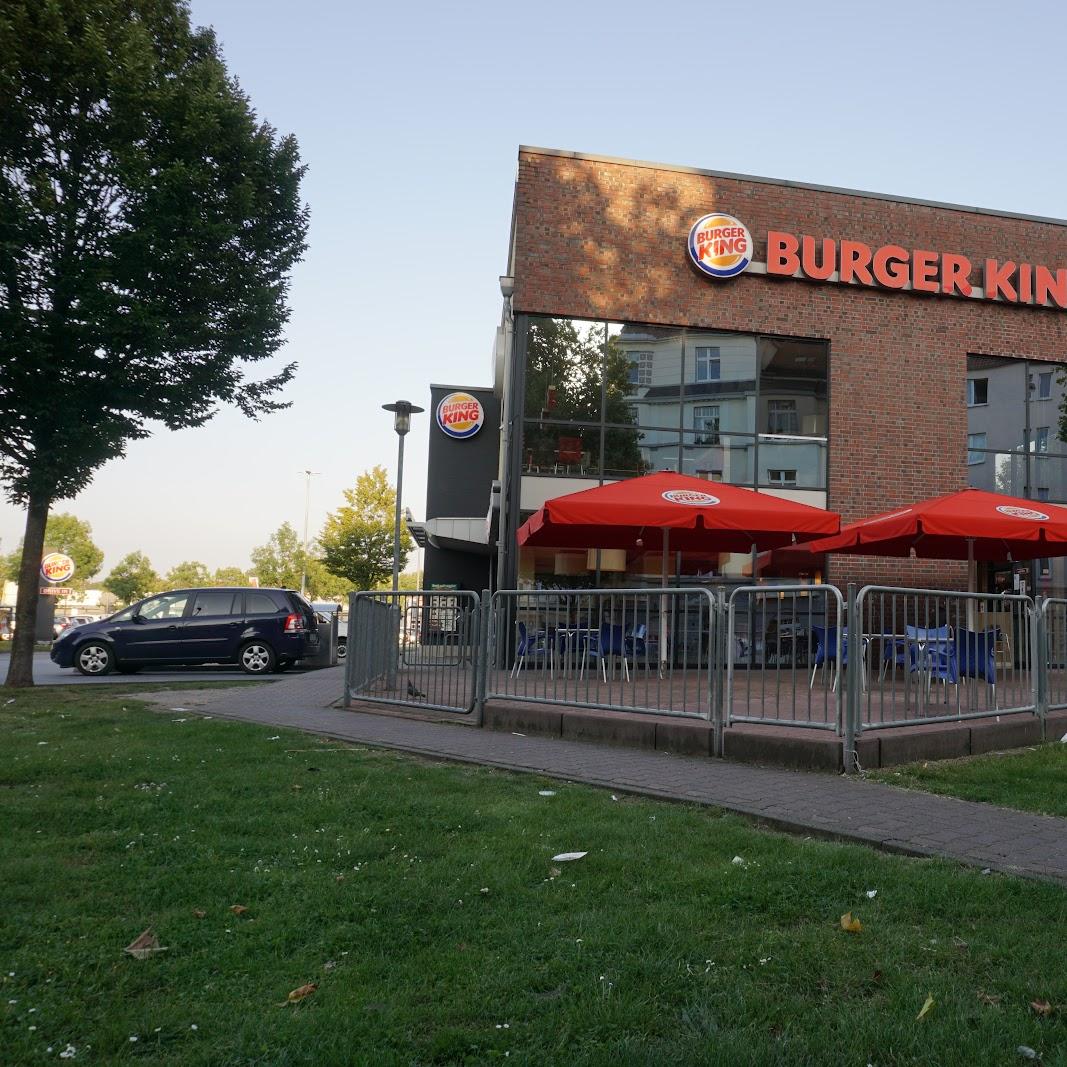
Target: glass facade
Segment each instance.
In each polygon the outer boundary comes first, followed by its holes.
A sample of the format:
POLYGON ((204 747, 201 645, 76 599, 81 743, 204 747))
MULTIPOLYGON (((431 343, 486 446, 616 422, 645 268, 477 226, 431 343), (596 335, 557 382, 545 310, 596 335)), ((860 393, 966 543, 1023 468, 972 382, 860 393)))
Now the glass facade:
MULTIPOLYGON (((569 479, 566 487, 541 486, 527 512, 548 497, 589 485, 666 470, 755 489, 766 489, 825 507, 828 419, 828 343, 819 341, 704 330, 530 316, 525 366, 522 459, 523 484, 542 478, 569 479)), ((742 577, 753 570, 750 556, 686 562, 689 575, 742 577)), ((585 568, 577 558, 541 553, 534 564, 537 574, 566 573, 569 586, 585 568)), ((644 574, 645 561, 630 560, 625 571, 632 576, 644 574)))
MULTIPOLYGON (((1062 375, 1045 363, 1011 358, 969 355, 967 364, 966 399, 968 418, 966 460, 969 484, 980 489, 1041 501, 1067 504, 1067 442, 1061 436, 1060 422, 1066 393, 1062 375)), ((1067 562, 1060 558, 993 567, 986 576, 988 589, 1013 584, 1012 573, 1025 580, 1028 591, 1050 596, 1064 596, 1067 591, 1067 562)))

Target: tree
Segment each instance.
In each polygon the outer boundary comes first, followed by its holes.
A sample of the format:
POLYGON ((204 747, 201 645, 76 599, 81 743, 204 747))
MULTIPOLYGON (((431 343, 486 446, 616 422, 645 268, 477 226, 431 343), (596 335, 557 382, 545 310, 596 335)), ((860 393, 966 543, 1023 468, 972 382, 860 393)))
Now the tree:
POLYGON ((249 584, 247 572, 235 566, 217 568, 209 584, 216 586, 245 586, 249 584))
MULTIPOLYGON (((45 530, 42 552, 57 551, 68 555, 74 560, 75 570, 74 577, 64 584, 83 591, 99 571, 104 557, 103 551, 92 541, 92 529, 89 523, 69 513, 56 513, 48 517, 45 530)), ((2 568, 5 580, 15 581, 19 580, 23 546, 20 541, 19 548, 4 559, 2 568)), ((34 585, 40 585, 35 572, 34 585)))
MULTIPOLYGON (((254 548, 251 553, 252 570, 261 585, 299 590, 304 572, 304 555, 302 543, 296 531, 289 522, 284 522, 265 545, 254 548)), ((312 599, 337 599, 349 591, 351 585, 327 571, 322 562, 312 551, 316 546, 311 545, 307 559, 307 592, 312 599)))
POLYGON ((162 589, 167 590, 192 588, 208 586, 212 584, 209 570, 204 564, 198 561, 183 561, 170 569, 164 577, 162 584, 162 589))
POLYGON ((282 346, 290 272, 304 252, 307 216, 298 193, 303 172, 296 144, 257 118, 246 96, 228 74, 212 31, 192 28, 186 0, 6 0, 0 8, 0 399, 0 478, 11 501, 27 508, 9 685, 31 685, 38 568, 50 505, 83 489, 100 467, 158 424, 173 429, 203 425, 225 403, 254 418, 278 408, 277 392, 295 373, 292 363, 258 381, 248 381, 246 365, 271 357, 282 346))
MULTIPOLYGON (((377 587, 392 574, 396 496, 383 467, 377 466, 359 475, 354 488, 344 491, 345 505, 329 515, 318 540, 323 554, 323 562, 328 572, 350 581, 357 590, 369 590, 377 587)), ((405 526, 401 538, 400 567, 404 566, 413 543, 405 526)))
POLYGON ((137 550, 126 555, 112 570, 104 581, 102 585, 125 605, 138 600, 161 588, 161 581, 147 556, 137 550))

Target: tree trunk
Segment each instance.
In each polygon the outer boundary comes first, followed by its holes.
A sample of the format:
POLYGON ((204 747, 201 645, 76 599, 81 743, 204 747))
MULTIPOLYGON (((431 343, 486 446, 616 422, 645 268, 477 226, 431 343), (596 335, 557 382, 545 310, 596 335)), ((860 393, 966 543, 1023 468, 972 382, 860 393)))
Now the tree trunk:
POLYGON ((36 635, 36 620, 41 581, 40 571, 47 519, 51 501, 49 497, 41 493, 31 493, 27 513, 23 550, 19 573, 12 651, 5 685, 13 687, 28 687, 33 685, 33 658, 36 635))

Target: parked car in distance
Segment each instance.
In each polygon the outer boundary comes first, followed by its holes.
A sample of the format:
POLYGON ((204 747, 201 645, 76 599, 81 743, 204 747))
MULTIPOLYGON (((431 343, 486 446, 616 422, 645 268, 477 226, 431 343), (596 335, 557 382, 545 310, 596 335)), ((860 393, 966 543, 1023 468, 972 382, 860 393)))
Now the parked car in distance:
POLYGON ((49 657, 61 668, 73 667, 84 675, 99 676, 115 670, 131 674, 148 665, 238 664, 245 673, 260 675, 283 669, 311 654, 318 644, 315 613, 310 604, 294 590, 232 587, 175 590, 149 597, 101 621, 68 628, 55 640, 49 657))
POLYGON ((337 624, 337 645, 336 652, 338 661, 344 661, 347 653, 347 641, 348 619, 343 613, 343 606, 333 602, 314 602, 312 606, 318 615, 323 616, 323 621, 329 621, 329 616, 335 613, 338 617, 337 624))
POLYGON ((68 628, 71 624, 71 619, 66 616, 60 616, 56 615, 53 621, 53 639, 57 638, 64 629, 68 628))

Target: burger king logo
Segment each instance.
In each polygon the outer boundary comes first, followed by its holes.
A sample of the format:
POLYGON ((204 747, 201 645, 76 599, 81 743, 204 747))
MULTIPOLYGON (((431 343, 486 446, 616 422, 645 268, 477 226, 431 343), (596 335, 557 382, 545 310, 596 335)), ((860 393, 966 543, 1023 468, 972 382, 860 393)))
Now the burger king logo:
POLYGON ((464 392, 453 392, 442 399, 437 408, 436 415, 437 423, 442 432, 455 439, 464 439, 472 437, 482 428, 485 416, 483 407, 476 397, 464 392))
POLYGON ((70 556, 62 553, 54 552, 46 555, 42 560, 41 569, 42 577, 49 582, 58 583, 66 581, 72 577, 75 571, 75 563, 70 556))
POLYGON ((753 242, 749 229, 738 219, 728 214, 714 213, 703 216, 691 228, 688 240, 689 255, 695 265, 702 273, 717 279, 727 279, 739 275, 751 264, 753 251, 753 242))
POLYGON ((996 511, 1007 516, 1034 521, 1049 521, 1049 515, 1036 510, 1012 505, 1002 505, 996 507, 996 511))
POLYGON ((720 504, 720 499, 710 494, 699 491, 684 489, 663 491, 662 496, 668 502, 687 506, 706 507, 720 504))

